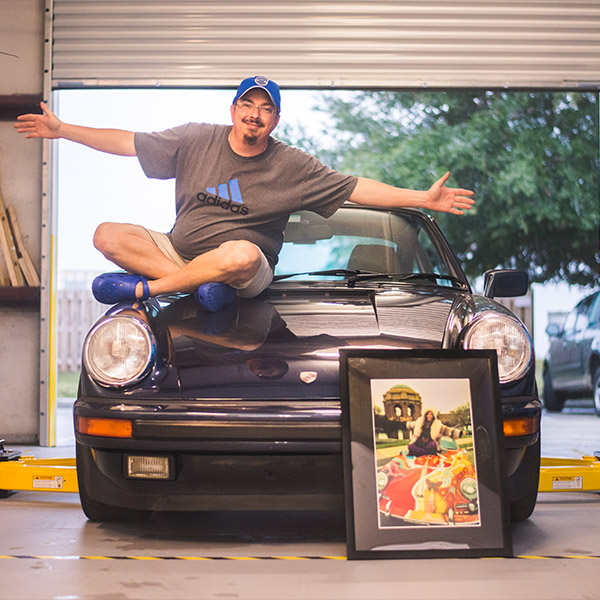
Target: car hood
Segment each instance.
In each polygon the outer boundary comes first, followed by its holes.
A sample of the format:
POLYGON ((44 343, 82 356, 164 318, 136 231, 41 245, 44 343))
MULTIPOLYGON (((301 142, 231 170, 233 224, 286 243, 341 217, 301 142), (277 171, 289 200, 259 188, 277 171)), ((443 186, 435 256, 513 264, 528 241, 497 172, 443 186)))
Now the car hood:
POLYGON ((428 288, 424 290, 311 288, 279 285, 254 299, 237 299, 235 303, 215 313, 207 313, 189 296, 162 303, 153 327, 168 332, 168 350, 163 346, 162 351, 171 367, 177 369, 180 392, 185 398, 339 398, 339 347, 441 348, 449 316, 461 292, 445 288, 428 288))

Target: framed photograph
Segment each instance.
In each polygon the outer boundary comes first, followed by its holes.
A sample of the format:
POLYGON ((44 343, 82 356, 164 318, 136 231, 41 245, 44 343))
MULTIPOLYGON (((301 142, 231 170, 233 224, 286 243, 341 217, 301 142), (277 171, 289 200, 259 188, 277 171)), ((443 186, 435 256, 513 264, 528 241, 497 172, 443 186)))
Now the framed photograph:
POLYGON ((344 475, 346 504, 347 551, 349 559, 512 556, 512 549, 505 486, 502 421, 495 351, 363 349, 340 349, 344 475))

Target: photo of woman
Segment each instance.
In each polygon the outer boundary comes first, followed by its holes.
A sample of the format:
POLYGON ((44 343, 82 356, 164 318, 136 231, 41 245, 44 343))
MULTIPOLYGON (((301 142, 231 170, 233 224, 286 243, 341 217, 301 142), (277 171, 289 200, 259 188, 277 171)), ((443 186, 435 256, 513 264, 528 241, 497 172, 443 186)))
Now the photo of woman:
POLYGON ((447 526, 476 526, 480 524, 477 482, 472 427, 471 402, 469 381, 465 379, 437 379, 419 380, 372 380, 371 385, 379 519, 379 528, 447 526))

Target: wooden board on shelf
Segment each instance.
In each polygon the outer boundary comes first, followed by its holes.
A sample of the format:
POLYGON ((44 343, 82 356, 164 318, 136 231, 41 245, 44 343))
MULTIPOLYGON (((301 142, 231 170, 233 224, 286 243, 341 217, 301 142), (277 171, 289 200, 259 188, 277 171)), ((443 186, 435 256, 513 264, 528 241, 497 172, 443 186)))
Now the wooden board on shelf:
POLYGON ((40 286, 40 280, 30 256, 25 247, 14 209, 8 206, 7 213, 9 223, 15 244, 17 253, 18 261, 28 286, 40 286))
POLYGON ((40 279, 25 247, 14 209, 10 208, 6 209, 0 192, 0 287, 24 287, 29 286, 40 287, 40 279))
POLYGON ((7 269, 11 285, 14 286, 23 286, 25 282, 21 272, 13 241, 10 235, 10 231, 6 215, 0 212, 0 247, 7 269))
POLYGON ((10 284, 10 280, 5 270, 4 260, 3 262, 2 256, 0 256, 0 287, 9 286, 10 284))

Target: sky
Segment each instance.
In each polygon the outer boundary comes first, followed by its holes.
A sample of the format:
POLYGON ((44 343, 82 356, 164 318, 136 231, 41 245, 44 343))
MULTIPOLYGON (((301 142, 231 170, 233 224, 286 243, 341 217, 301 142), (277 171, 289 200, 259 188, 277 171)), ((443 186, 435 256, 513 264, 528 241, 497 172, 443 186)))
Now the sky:
POLYGON ((423 378, 415 379, 402 379, 371 379, 371 386, 372 402, 383 410, 383 397, 388 390, 395 385, 402 384, 410 387, 421 396, 423 410, 431 409, 436 412, 447 413, 470 401, 470 379, 437 379, 433 378, 427 379, 423 378))

